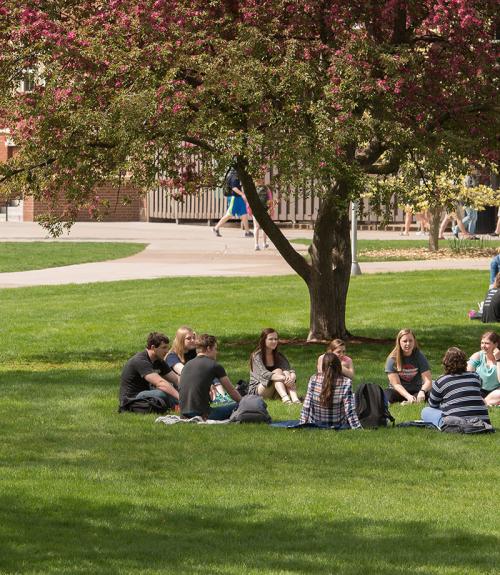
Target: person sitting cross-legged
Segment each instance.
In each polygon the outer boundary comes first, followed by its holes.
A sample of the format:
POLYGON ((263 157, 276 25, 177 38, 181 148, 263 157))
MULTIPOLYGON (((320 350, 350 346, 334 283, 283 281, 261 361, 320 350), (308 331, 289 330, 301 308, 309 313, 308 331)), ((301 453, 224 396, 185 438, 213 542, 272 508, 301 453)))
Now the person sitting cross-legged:
POLYGON ((351 380, 343 375, 341 362, 338 356, 330 351, 323 355, 321 374, 320 372, 310 378, 300 418, 300 423, 311 423, 321 426, 326 426, 344 429, 358 429, 362 427, 357 416, 353 394, 351 380))
POLYGON ((444 416, 467 417, 476 417, 490 424, 488 410, 481 394, 481 377, 476 373, 467 371, 467 359, 465 353, 457 347, 451 347, 447 351, 442 361, 445 373, 433 382, 429 399, 429 407, 425 407, 422 411, 421 416, 424 421, 434 424, 437 428, 441 428, 444 416))
POLYGON ((425 401, 427 394, 430 390, 432 384, 430 367, 426 358, 419 348, 414 333, 409 329, 403 329, 397 334, 395 346, 386 361, 385 371, 388 375, 389 387, 385 392, 388 403, 401 402, 402 404, 425 401))
POLYGON ((215 336, 207 334, 200 334, 196 339, 197 356, 186 364, 182 370, 180 380, 180 411, 183 417, 190 418, 200 415, 203 419, 220 420, 228 420, 241 398, 239 392, 234 388, 222 365, 216 362, 217 354, 217 340, 215 336), (234 401, 215 407, 210 406, 210 392, 212 384, 216 378, 234 401))
POLYGON ((257 347, 250 357, 250 377, 248 393, 260 395, 266 399, 281 399, 284 404, 296 403, 300 404, 296 388, 296 375, 285 356, 278 350, 279 338, 277 332, 272 328, 265 328, 261 333, 257 347))
POLYGON ((146 349, 134 355, 125 365, 122 371, 119 395, 120 407, 124 404, 126 398, 134 398, 141 399, 149 397, 158 397, 162 399, 171 407, 177 405, 179 397, 177 387, 179 378, 164 361, 169 348, 169 338, 161 332, 151 332, 147 339, 146 349))

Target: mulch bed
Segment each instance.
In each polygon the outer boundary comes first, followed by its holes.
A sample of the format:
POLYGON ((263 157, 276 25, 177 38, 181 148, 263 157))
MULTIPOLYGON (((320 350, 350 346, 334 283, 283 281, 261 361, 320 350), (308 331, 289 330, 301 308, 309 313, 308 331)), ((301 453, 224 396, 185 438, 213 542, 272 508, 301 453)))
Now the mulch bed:
POLYGON ((494 257, 498 252, 497 248, 475 248, 463 248, 459 251, 453 250, 449 248, 442 248, 436 252, 432 252, 427 248, 411 248, 393 249, 371 250, 361 250, 358 255, 369 258, 374 261, 383 261, 388 259, 403 258, 409 260, 426 260, 457 259, 494 257))

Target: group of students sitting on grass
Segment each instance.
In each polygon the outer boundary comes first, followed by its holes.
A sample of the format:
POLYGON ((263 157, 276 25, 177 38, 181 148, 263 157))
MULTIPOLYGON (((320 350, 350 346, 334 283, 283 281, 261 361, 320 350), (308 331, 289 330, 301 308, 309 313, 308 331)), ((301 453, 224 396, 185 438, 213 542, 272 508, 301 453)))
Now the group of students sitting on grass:
MULTIPOLYGON (((213 335, 204 334, 197 336, 192 329, 184 326, 178 329, 170 352, 168 336, 157 332, 149 334, 146 349, 131 358, 122 371, 120 391, 120 410, 132 399, 161 398, 171 408, 186 418, 199 416, 204 419, 227 420, 241 399, 240 391, 233 386, 222 365, 217 362, 217 339, 213 335)), ((480 350, 467 359, 463 351, 455 347, 448 348, 443 359, 444 374, 433 382, 428 361, 418 346, 414 333, 409 329, 402 329, 397 336, 394 348, 387 358, 385 368, 388 378, 388 387, 385 392, 387 402, 407 404, 428 401, 428 406, 422 410, 422 419, 439 427, 443 417, 448 416, 479 418, 489 423, 487 406, 500 405, 500 337, 495 331, 487 331, 482 336, 480 350)), ((340 428, 361 429, 355 406, 352 385, 354 366, 342 340, 335 339, 318 359, 315 374, 310 378, 303 404, 297 393, 296 375, 285 355, 279 349, 279 336, 274 328, 266 328, 261 333, 256 349, 251 353, 249 361, 250 377, 246 393, 268 399, 279 399, 285 404, 302 404, 300 422, 340 428)))

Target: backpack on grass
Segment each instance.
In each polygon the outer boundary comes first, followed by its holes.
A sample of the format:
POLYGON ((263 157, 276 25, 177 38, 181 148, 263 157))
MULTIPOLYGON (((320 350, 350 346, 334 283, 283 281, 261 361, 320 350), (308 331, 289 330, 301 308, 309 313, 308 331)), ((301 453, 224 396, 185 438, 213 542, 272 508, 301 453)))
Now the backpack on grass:
POLYGON ((395 420, 388 409, 387 403, 382 389, 379 385, 370 383, 363 383, 356 389, 355 394, 356 411, 360 422, 363 428, 370 428, 387 427, 388 421, 391 421, 394 427, 395 420))
POLYGON ((468 417, 444 416, 440 431, 447 433, 473 434, 482 433, 494 433, 495 429, 492 425, 477 417, 468 417))
POLYGON ((161 414, 165 413, 169 410, 169 406, 165 400, 158 397, 134 398, 125 397, 124 401, 120 406, 118 410, 120 413, 126 411, 141 414, 159 413, 161 414))
POLYGON ((267 405, 261 396, 255 395, 245 395, 241 400, 236 410, 231 414, 230 421, 237 423, 271 423, 271 417, 267 409, 267 405))

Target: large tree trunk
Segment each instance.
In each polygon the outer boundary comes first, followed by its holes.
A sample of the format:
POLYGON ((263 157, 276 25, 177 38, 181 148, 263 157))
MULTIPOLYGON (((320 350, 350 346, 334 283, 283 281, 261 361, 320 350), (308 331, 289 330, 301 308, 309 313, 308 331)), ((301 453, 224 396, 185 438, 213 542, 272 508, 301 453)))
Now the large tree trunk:
POLYGON ((322 201, 314 228, 313 241, 309 251, 311 258, 310 264, 297 252, 270 217, 258 197, 253 180, 246 170, 246 163, 241 159, 237 164, 237 169, 244 188, 247 199, 254 216, 287 263, 305 282, 308 287, 310 298, 310 317, 309 340, 329 340, 335 338, 344 338, 348 336, 345 321, 346 301, 352 261, 349 229, 347 187, 345 183, 337 183, 326 197, 322 201))
POLYGON ((310 296, 310 323, 309 340, 320 340, 338 338, 344 338, 348 336, 345 320, 346 302, 350 277, 352 258, 350 242, 350 228, 348 214, 348 203, 346 199, 347 194, 342 184, 336 184, 335 188, 322 201, 314 228, 313 240, 310 251, 311 259, 311 271, 310 278, 307 283, 310 296))

